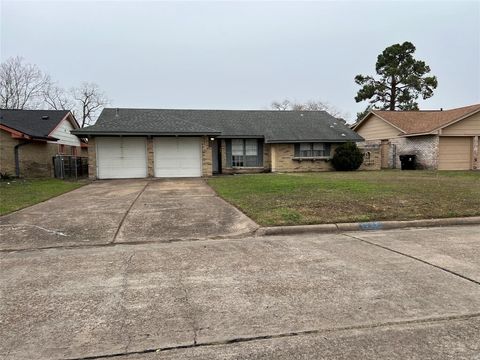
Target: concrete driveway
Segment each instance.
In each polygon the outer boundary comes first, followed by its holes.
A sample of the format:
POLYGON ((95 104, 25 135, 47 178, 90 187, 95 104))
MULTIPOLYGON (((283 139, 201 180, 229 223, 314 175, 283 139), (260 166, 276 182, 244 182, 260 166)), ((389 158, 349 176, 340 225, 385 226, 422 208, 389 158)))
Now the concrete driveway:
POLYGON ((365 232, 338 234, 189 241, 165 243, 159 242, 20 251, 0 252, 0 359, 97 359, 114 357, 121 359, 284 359, 301 358, 348 359, 357 358, 382 359, 480 359, 480 226, 365 232))
POLYGON ((235 236, 248 234, 258 227, 255 223, 238 210, 218 197, 210 187, 201 179, 176 179, 174 180, 130 180, 98 181, 69 193, 0 218, 0 248, 5 250, 87 245, 101 245, 125 242, 134 243, 154 241, 167 241, 235 236))

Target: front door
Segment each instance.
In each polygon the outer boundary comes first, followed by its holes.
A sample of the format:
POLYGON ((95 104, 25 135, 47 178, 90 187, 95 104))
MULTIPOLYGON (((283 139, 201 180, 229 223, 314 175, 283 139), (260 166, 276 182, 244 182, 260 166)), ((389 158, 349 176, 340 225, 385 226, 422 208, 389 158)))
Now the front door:
POLYGON ((212 169, 213 173, 217 174, 221 173, 221 169, 222 165, 221 164, 221 140, 219 139, 215 139, 212 144, 212 169))

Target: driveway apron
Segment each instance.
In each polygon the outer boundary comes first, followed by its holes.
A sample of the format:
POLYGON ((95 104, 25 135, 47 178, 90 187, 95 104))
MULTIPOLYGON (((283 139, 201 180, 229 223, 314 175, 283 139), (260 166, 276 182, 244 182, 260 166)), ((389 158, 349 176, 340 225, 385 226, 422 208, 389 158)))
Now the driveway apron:
POLYGON ((0 218, 0 249, 5 251, 57 247, 101 245, 155 241, 165 241, 235 236, 252 232, 258 227, 255 223, 238 210, 218 197, 210 187, 201 179, 142 180, 122 180, 98 181, 81 188, 0 218))

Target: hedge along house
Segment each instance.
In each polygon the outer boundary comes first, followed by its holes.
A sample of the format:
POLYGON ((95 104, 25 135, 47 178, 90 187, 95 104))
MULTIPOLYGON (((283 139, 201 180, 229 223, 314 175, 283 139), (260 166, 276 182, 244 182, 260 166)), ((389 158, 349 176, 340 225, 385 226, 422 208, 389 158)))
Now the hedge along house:
POLYGON ((12 110, 0 109, 0 172, 23 177, 48 177, 53 176, 53 162, 52 158, 56 155, 64 155, 87 156, 87 144, 70 132, 80 127, 71 112, 67 110, 12 110))
POLYGON ((367 145, 377 144, 381 147, 381 168, 400 168, 399 156, 413 154, 417 156, 417 161, 421 168, 436 170, 467 170, 480 168, 479 158, 480 114, 480 104, 448 110, 408 111, 381 111, 375 110, 371 111, 359 122, 352 128, 365 139, 367 145))
POLYGON ((246 173, 276 171, 286 172, 303 171, 323 171, 332 169, 329 161, 337 145, 349 141, 360 141, 364 140, 341 121, 322 111, 254 111, 232 110, 184 110, 107 108, 102 111, 95 125, 73 131, 76 135, 89 138, 89 177, 98 179, 119 178, 168 177, 191 177, 210 176, 217 173, 246 173))

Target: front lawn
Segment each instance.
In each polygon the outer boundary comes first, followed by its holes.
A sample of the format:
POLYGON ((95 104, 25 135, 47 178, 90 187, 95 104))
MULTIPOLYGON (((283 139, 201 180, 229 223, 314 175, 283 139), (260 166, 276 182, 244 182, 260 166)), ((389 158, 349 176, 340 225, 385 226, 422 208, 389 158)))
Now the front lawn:
POLYGON ((77 188, 85 184, 84 182, 72 182, 55 179, 41 179, 23 180, 14 179, 16 180, 4 181, 0 181, 0 215, 2 215, 40 202, 77 188))
POLYGON ((332 223, 384 220, 406 220, 428 218, 438 218, 480 215, 480 172, 451 172, 386 170, 382 171, 335 172, 291 174, 266 174, 225 176, 208 179, 208 183, 222 197, 239 208, 258 223, 265 226, 332 223))

